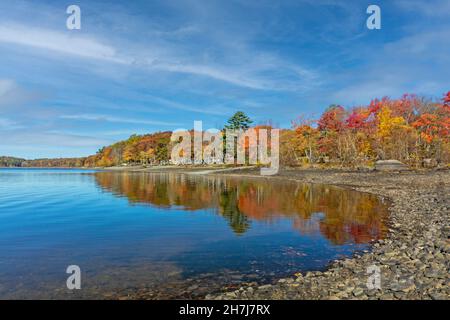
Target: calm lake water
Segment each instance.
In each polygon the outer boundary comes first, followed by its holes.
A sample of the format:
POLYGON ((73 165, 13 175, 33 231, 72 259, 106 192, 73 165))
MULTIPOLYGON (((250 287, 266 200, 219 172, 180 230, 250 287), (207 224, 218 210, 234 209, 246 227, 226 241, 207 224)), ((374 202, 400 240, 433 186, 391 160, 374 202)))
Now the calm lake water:
POLYGON ((145 173, 99 172, 82 170, 0 169, 0 298, 117 298, 121 297, 144 298, 194 298, 219 290, 225 286, 235 287, 244 282, 269 282, 296 272, 324 269, 330 261, 367 248, 370 241, 385 236, 386 205, 377 197, 335 187, 276 180, 194 176, 171 173, 145 173), (66 268, 70 265, 79 265, 82 273, 82 290, 69 291, 66 287, 66 268))

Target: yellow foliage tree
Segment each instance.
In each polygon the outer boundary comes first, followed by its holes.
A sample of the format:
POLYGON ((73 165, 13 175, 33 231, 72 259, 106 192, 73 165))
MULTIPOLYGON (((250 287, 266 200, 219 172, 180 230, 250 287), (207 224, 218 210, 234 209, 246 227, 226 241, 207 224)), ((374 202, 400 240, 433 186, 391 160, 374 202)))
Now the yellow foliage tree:
POLYGON ((384 159, 386 158, 390 158, 402 160, 409 160, 415 157, 413 150, 416 139, 415 132, 411 126, 407 124, 406 120, 400 116, 392 116, 392 110, 386 106, 383 106, 377 115, 378 126, 377 130, 378 146, 377 150, 378 156, 384 159))
POLYGON ((382 139, 384 139, 391 136, 392 132, 402 126, 406 126, 406 122, 404 118, 400 116, 396 117, 392 117, 392 111, 388 107, 384 106, 380 111, 377 116, 378 124, 378 136, 382 139))

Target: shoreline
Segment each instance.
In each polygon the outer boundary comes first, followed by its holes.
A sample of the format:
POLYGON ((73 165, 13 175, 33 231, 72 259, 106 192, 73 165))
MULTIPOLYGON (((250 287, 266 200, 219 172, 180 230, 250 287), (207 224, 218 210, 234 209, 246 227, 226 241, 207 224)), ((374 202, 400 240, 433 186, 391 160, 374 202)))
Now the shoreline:
MULTIPOLYGON (((332 185, 366 193, 371 193, 389 201, 387 225, 389 229, 385 239, 370 243, 370 248, 351 257, 333 261, 322 271, 312 271, 288 277, 283 277, 275 283, 263 283, 241 284, 231 290, 224 287, 199 297, 206 299, 230 300, 237 299, 305 299, 309 300, 334 299, 387 299, 391 300, 407 299, 416 300, 427 299, 450 300, 450 277, 449 273, 450 253, 450 170, 413 170, 401 172, 362 171, 338 169, 302 169, 284 168, 275 176, 260 176, 258 168, 240 167, 236 168, 160 166, 151 168, 137 167, 85 168, 91 170, 144 173, 159 172, 170 172, 184 174, 227 176, 236 176, 243 178, 273 179, 332 185), (368 276, 367 268, 373 266, 380 267, 381 289, 367 289, 368 276)), ((151 292, 128 295, 127 299, 144 299, 152 297, 151 292)))
MULTIPOLYGON (((450 300, 450 278, 447 266, 450 260, 450 243, 448 239, 450 232, 450 169, 432 170, 412 170, 401 172, 362 171, 339 169, 283 169, 275 176, 261 176, 258 169, 239 168, 239 174, 229 170, 218 172, 201 168, 177 167, 137 170, 133 172, 174 172, 182 174, 199 174, 223 176, 237 176, 242 178, 277 179, 331 185, 376 195, 389 201, 388 233, 385 239, 370 243, 370 248, 351 257, 332 261, 324 271, 312 271, 289 277, 283 277, 275 283, 254 283, 250 285, 242 285, 231 291, 225 287, 221 288, 222 293, 207 294, 203 297, 208 300, 249 300, 274 299, 335 300, 355 299, 364 300, 384 299, 389 300, 418 300, 427 299, 450 300), (367 289, 368 276, 367 268, 374 265, 380 268, 381 289, 367 289)), ((147 297, 146 293, 128 297, 140 299, 147 297)))
POLYGON ((450 232, 450 170, 432 171, 410 171, 401 173, 341 171, 333 170, 305 170, 287 169, 274 176, 259 176, 250 171, 238 176, 261 177, 267 179, 284 179, 298 181, 305 183, 320 183, 348 188, 377 195, 390 201, 388 223, 389 231, 385 239, 374 242, 367 252, 356 254, 352 257, 333 261, 325 271, 315 271, 281 279, 275 284, 260 284, 253 286, 241 286, 239 289, 205 297, 207 299, 304 299, 312 300, 319 299, 387 299, 391 300, 406 299, 429 299, 450 300, 450 281, 447 264, 450 260, 450 246, 447 239, 450 232), (381 272, 381 289, 367 289, 368 276, 367 268, 373 265, 379 267, 381 272))

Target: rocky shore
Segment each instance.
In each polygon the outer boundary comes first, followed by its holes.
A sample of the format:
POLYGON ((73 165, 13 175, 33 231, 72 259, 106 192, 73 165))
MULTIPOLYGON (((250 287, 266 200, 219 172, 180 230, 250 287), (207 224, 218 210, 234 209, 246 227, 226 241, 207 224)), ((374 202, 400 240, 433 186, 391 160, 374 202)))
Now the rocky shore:
MULTIPOLYGON (((282 279, 275 283, 263 283, 245 286, 233 291, 224 292, 218 295, 207 295, 205 299, 440 299, 450 300, 450 279, 449 275, 450 259, 450 170, 428 171, 414 171, 398 173, 376 172, 348 172, 333 170, 291 170, 287 169, 272 177, 261 177, 261 179, 293 179, 308 183, 322 183, 343 186, 364 192, 369 192, 387 198, 391 201, 389 223, 390 229, 387 237, 374 243, 371 250, 347 259, 333 261, 325 272, 309 272, 282 279), (368 280, 377 287, 373 277, 375 273, 367 273, 371 266, 379 269, 380 273, 379 289, 375 288, 369 289, 367 285, 368 280)), ((238 174, 259 175, 256 170, 238 174)))

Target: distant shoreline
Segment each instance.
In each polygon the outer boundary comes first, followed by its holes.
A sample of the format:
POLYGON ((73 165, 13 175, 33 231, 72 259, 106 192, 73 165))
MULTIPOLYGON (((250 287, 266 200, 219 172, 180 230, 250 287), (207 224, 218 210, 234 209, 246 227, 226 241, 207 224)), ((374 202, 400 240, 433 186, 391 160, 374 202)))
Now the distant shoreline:
MULTIPOLYGON (((240 167, 223 165, 207 166, 187 166, 172 165, 150 166, 145 166, 139 165, 137 166, 122 166, 100 167, 30 167, 8 166, 0 166, 0 169, 41 169, 92 170, 113 171, 136 172, 169 172, 192 173, 202 172, 207 173, 241 171, 255 170, 259 168, 258 166, 238 166, 240 167)), ((364 170, 357 168, 335 167, 282 167, 279 171, 292 170, 302 172, 322 172, 345 173, 356 173, 379 172, 373 168, 367 168, 364 170)), ((449 171, 450 167, 443 167, 439 168, 410 168, 406 171, 413 172, 424 172, 445 171, 449 171)), ((391 172, 396 172, 395 170, 391 172)))

